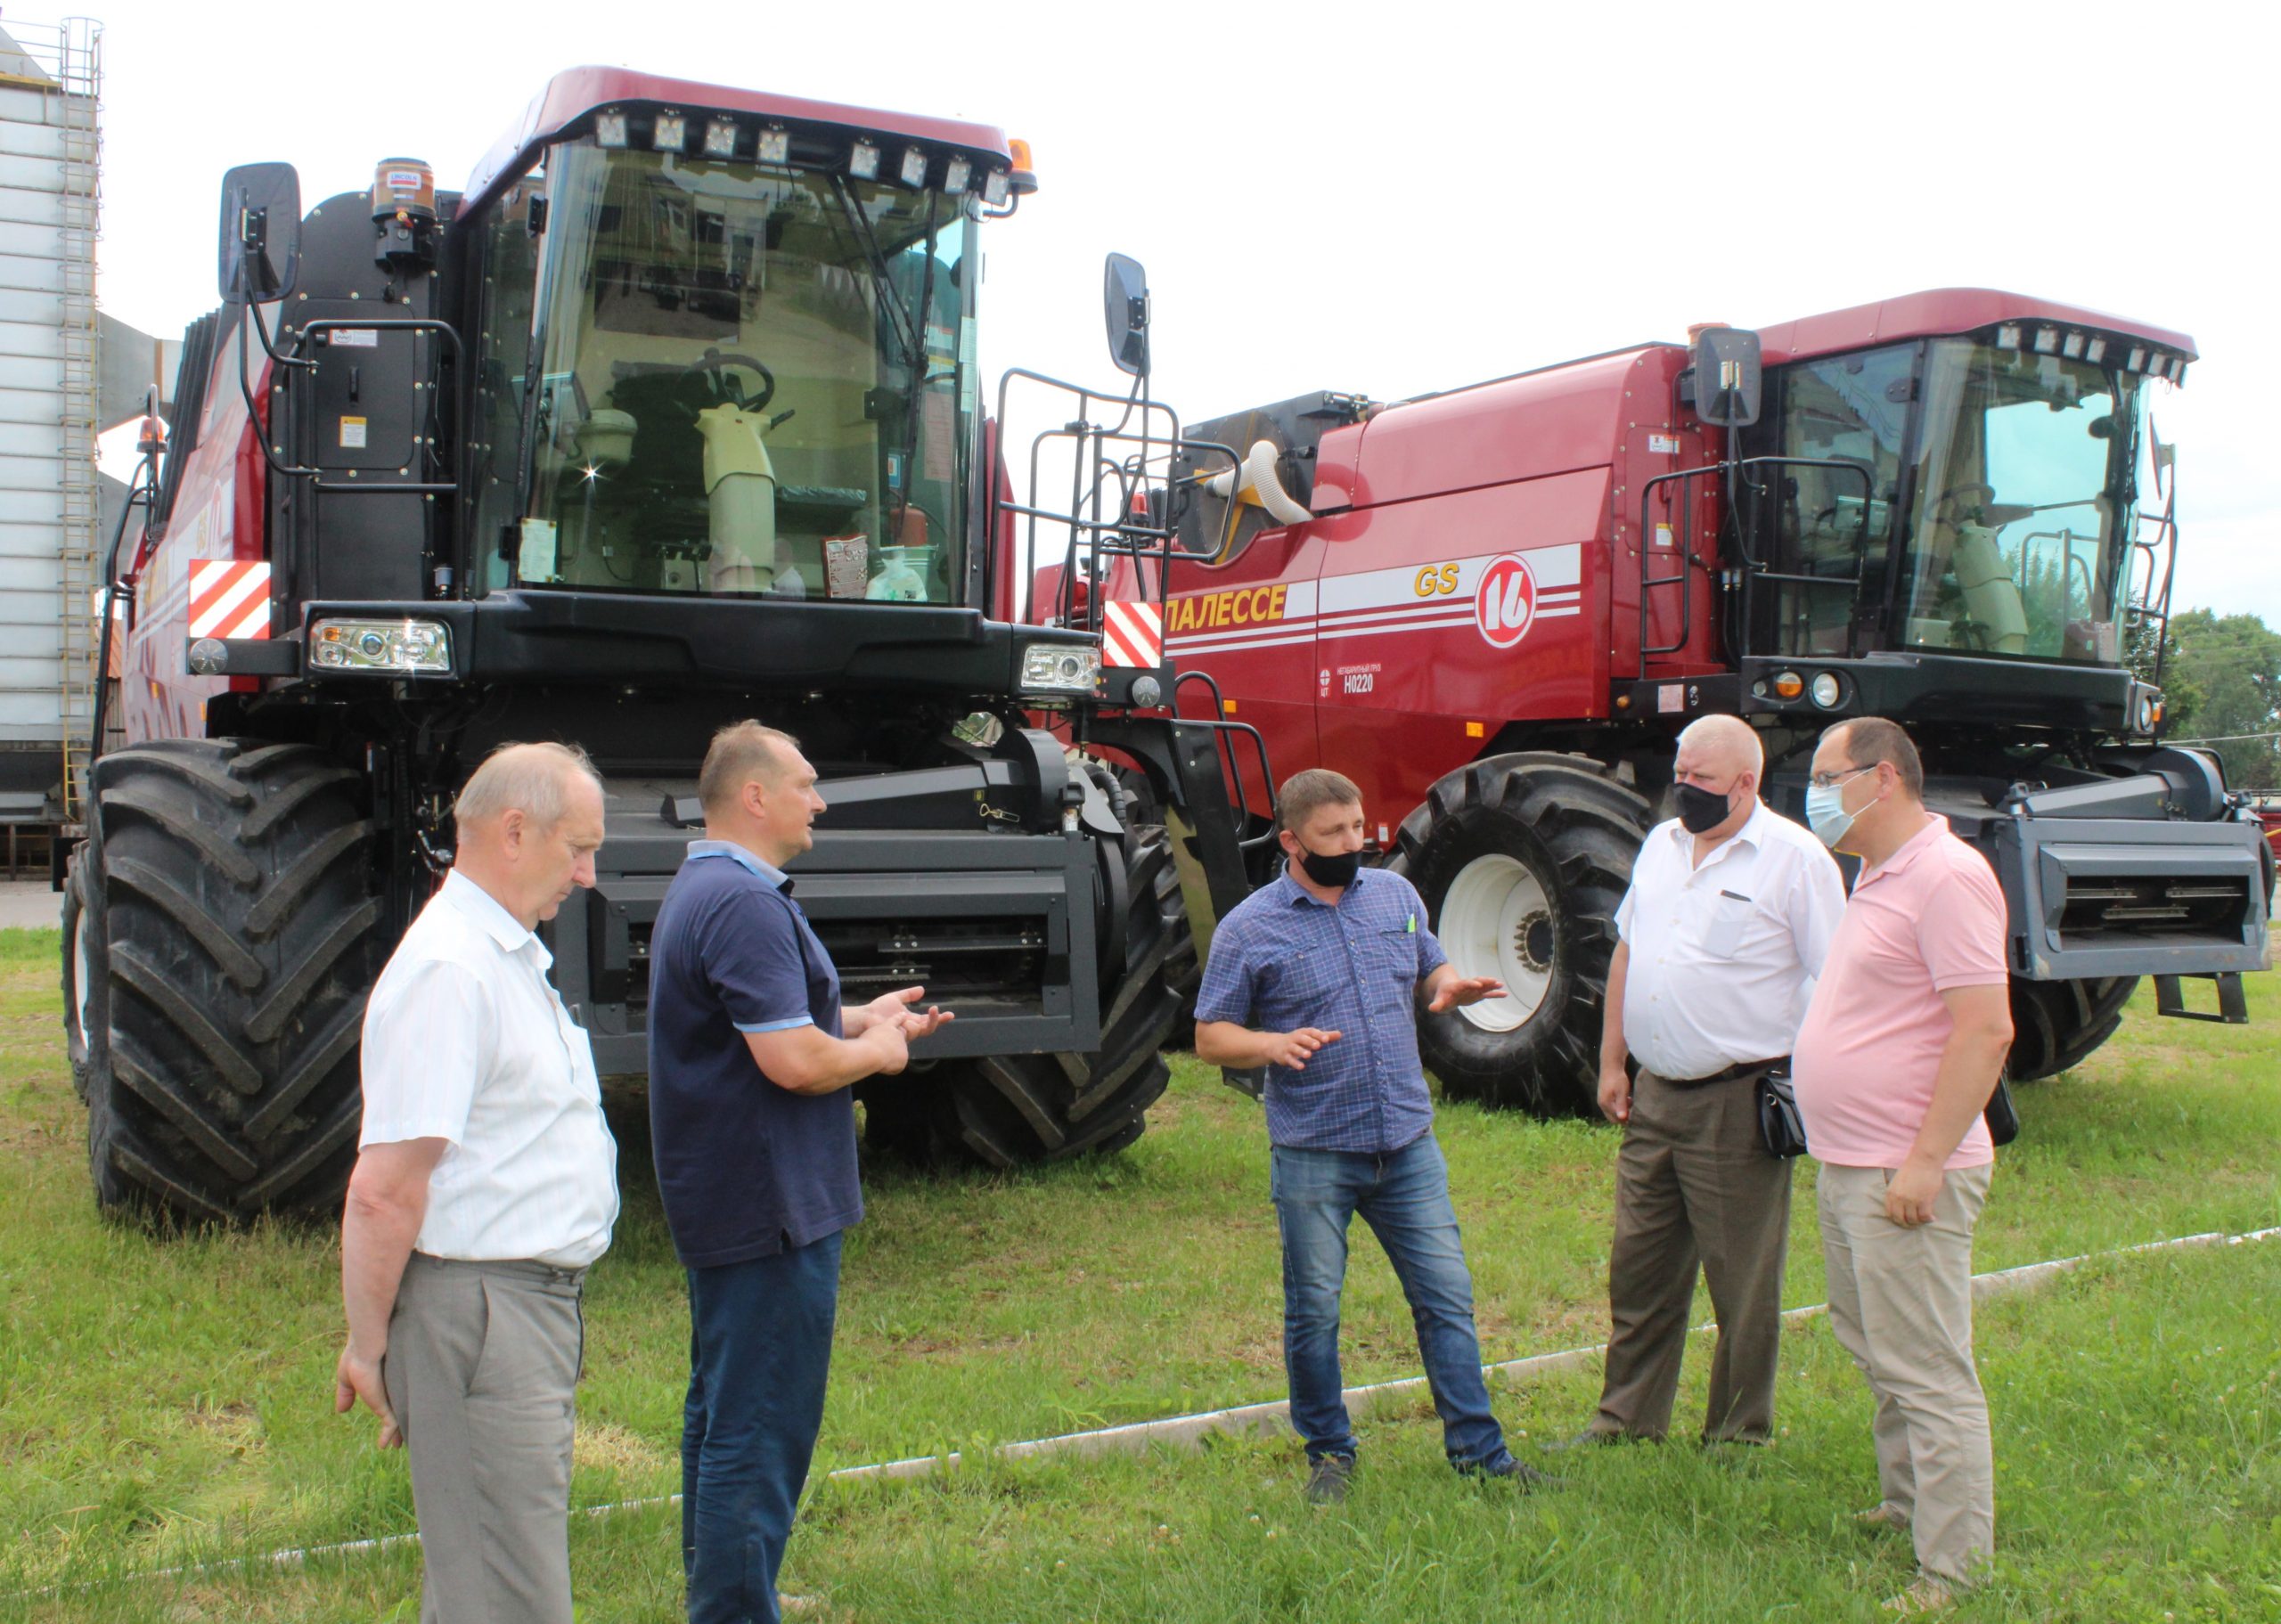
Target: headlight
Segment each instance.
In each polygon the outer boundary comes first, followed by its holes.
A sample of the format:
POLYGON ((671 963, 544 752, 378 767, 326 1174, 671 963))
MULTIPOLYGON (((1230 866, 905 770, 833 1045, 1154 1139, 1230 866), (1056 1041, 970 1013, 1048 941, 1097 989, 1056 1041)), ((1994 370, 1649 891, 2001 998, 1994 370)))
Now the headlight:
POLYGON ((341 672, 412 673, 450 673, 451 655, 448 628, 441 623, 423 620, 329 619, 316 623, 311 629, 309 662, 315 668, 341 672))
POLYGON ((1019 683, 1021 691, 1061 694, 1091 693, 1098 684, 1100 652, 1096 645, 1032 644, 1025 649, 1019 683))
POLYGON ((1818 673, 1812 678, 1810 688, 1811 698, 1816 706, 1826 710, 1835 708, 1839 703, 1843 694, 1841 681, 1835 673, 1824 672, 1818 673))
POLYGON ((2160 719, 2160 699, 2156 694, 2147 691, 2141 694, 2138 701, 2136 721, 2137 731, 2151 735, 2160 719))

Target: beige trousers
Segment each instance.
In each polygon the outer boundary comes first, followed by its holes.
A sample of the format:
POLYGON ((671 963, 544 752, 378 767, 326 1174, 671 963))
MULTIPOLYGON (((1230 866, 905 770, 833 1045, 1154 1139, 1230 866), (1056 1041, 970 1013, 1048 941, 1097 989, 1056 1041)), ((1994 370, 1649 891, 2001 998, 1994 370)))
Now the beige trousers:
POLYGON ((414 1253, 406 1265, 391 1322, 382 1377, 405 1438, 423 1555, 422 1624, 569 1624, 572 1619, 567 1536, 573 1438, 573 1400, 582 1352, 581 1274, 528 1261, 462 1262, 414 1253))
POLYGON ((1986 1165, 1947 1172, 1930 1223, 1912 1228, 1893 1224, 1884 1214, 1890 1170, 1822 1165, 1819 1176, 1819 1204, 1832 1327, 1867 1379, 1876 1402, 1873 1430, 1884 1508, 1909 1523, 1922 1571, 1955 1585, 1971 1584, 1994 1549, 1993 1458, 1988 1411, 1974 1365, 1971 1342, 1971 1249, 1974 1228, 1987 1196, 1991 1169, 1986 1165))

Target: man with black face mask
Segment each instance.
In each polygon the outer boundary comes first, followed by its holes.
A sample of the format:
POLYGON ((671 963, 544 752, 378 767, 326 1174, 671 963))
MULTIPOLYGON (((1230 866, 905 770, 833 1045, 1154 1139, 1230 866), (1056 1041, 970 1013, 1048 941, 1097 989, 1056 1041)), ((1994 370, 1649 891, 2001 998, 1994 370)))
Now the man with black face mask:
POLYGON ((1513 1458, 1490 1408, 1473 1315, 1472 1292, 1415 1038, 1418 1000, 1435 1013, 1503 992, 1495 979, 1459 977, 1432 934, 1418 894, 1402 877, 1360 865, 1365 829, 1359 788, 1343 775, 1318 768, 1294 775, 1278 794, 1285 873, 1230 911, 1215 931, 1198 1003, 1197 1054, 1210 1064, 1268 1070, 1265 1106, 1272 1147, 1271 1190, 1284 1250, 1285 1351, 1292 1419, 1311 1460, 1305 1498, 1318 1506, 1345 1499, 1357 1447, 1342 1395, 1337 1337, 1350 1219, 1359 1212, 1389 1255, 1412 1311, 1450 1463, 1459 1472, 1535 1486, 1549 1481, 1513 1458))
POLYGON ((1780 1302, 1791 1188, 1791 1163, 1764 1149, 1756 1122, 1757 1079, 1789 1052, 1846 902, 1839 870, 1820 841, 1758 801, 1764 753, 1754 730, 1734 715, 1706 715, 1680 735, 1673 774, 1679 816, 1647 833, 1615 920, 1621 940, 1611 960, 1605 1006, 1599 1106, 1623 1130, 1609 1274, 1612 1326, 1599 1410, 1578 1443, 1663 1438, 1670 1422, 1699 1261, 1719 1324, 1704 1440, 1762 1444, 1771 1437, 1780 1302))

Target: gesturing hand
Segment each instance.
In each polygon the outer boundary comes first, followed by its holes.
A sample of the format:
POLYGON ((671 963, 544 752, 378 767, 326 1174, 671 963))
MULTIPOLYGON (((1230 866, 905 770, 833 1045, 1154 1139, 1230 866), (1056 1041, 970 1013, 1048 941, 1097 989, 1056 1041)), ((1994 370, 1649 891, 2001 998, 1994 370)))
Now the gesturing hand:
POLYGON ((1341 1032, 1305 1027, 1288 1032, 1263 1034, 1265 1040, 1264 1057, 1269 1063, 1293 1070, 1304 1070, 1307 1060, 1323 1047, 1340 1039, 1341 1032))
POLYGON ((381 1424, 378 1444, 384 1449, 403 1447, 403 1435, 389 1407, 378 1360, 360 1358, 352 1349, 344 1348, 336 1369, 336 1414, 350 1413, 360 1397, 378 1416, 381 1424))
POLYGON ((926 1037, 955 1017, 953 1012, 944 1011, 931 1005, 923 1013, 912 1008, 924 994, 924 987, 912 986, 881 995, 866 1005, 867 1024, 892 1021, 900 1026, 907 1041, 926 1037))
POLYGON ((1427 1007, 1429 1013, 1441 1013, 1456 1007, 1474 1004, 1485 999, 1502 995, 1506 990, 1503 983, 1493 977, 1468 978, 1452 976, 1442 981, 1427 1007))

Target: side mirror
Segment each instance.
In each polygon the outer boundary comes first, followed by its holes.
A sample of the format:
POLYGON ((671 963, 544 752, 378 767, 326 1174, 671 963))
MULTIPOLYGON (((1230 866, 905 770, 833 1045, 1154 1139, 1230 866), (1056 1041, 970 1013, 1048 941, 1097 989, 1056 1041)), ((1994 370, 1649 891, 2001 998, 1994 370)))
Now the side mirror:
POLYGON ((1145 271, 1138 261, 1119 253, 1108 256, 1105 271, 1105 317, 1108 340, 1114 365, 1128 374, 1144 375, 1150 370, 1147 331, 1149 317, 1145 271))
POLYGON ((301 212, 297 173, 290 163, 261 163, 233 167, 224 176, 219 235, 219 290, 224 303, 233 305, 274 302, 290 296, 297 283, 301 212))
POLYGON ((1694 358, 1694 386, 1696 410, 1701 420, 1709 425, 1737 427, 1754 424, 1760 415, 1762 379, 1761 339, 1755 331, 1711 326, 1696 334, 1694 358))

